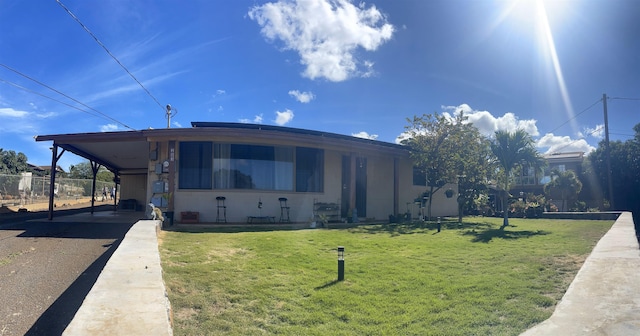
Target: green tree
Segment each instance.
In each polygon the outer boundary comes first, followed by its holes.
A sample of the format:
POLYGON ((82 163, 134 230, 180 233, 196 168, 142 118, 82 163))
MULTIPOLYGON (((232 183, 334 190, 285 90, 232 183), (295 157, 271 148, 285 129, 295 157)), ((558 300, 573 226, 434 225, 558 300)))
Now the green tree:
POLYGON ((501 186, 504 194, 502 198, 504 216, 502 229, 509 225, 508 218, 508 203, 511 172, 519 165, 526 163, 534 165, 538 163, 541 156, 535 148, 533 139, 526 131, 519 129, 514 132, 502 131, 497 131, 491 145, 491 150, 500 169, 501 186))
POLYGON ((555 199, 560 198, 562 201, 561 211, 567 211, 567 200, 575 200, 582 189, 582 183, 577 177, 575 171, 569 170, 562 172, 556 169, 551 172, 551 181, 544 185, 544 193, 550 198, 555 199))
MULTIPOLYGON (((488 140, 482 136, 476 127, 469 123, 466 116, 461 112, 454 116, 431 114, 413 117, 413 119, 408 119, 409 125, 405 127, 406 138, 402 143, 409 146, 414 165, 425 174, 428 188, 428 194, 432 195, 440 189, 447 183, 455 183, 460 182, 458 176, 465 175, 464 183, 470 187, 478 183, 486 181, 485 176, 488 170, 488 140)), ((432 197, 429 197, 428 206, 428 217, 431 219, 432 197)))
POLYGON ((0 148, 0 173, 7 174, 18 174, 27 171, 28 167, 27 160, 28 162, 27 156, 21 152, 17 153, 12 150, 6 151, 0 148))
MULTIPOLYGON (((93 179, 93 172, 91 164, 88 160, 75 165, 71 165, 69 171, 68 177, 76 179, 93 179)), ((113 182, 114 174, 106 168, 101 165, 96 175, 96 180, 98 181, 113 182)))
POLYGON ((606 144, 604 140, 600 142, 597 149, 588 156, 591 170, 589 177, 595 177, 594 190, 599 190, 609 202, 613 199, 615 210, 629 210, 634 212, 634 216, 638 216, 635 222, 640 225, 640 133, 640 124, 636 124, 633 128, 635 132, 634 138, 624 142, 620 141, 611 141, 609 146, 610 150, 612 187, 614 195, 609 195, 606 153, 606 144))

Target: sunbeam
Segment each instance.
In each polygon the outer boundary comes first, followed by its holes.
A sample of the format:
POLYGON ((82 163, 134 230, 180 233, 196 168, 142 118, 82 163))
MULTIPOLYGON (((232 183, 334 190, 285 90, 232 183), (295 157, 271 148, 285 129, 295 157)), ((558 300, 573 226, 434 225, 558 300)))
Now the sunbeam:
POLYGON ((574 118, 574 111, 564 78, 556 49, 552 32, 550 26, 544 1, 540 0, 536 0, 536 11, 538 28, 537 33, 545 44, 552 62, 556 80, 560 90, 563 102, 568 118, 571 122, 572 131, 576 133, 580 132, 574 118))

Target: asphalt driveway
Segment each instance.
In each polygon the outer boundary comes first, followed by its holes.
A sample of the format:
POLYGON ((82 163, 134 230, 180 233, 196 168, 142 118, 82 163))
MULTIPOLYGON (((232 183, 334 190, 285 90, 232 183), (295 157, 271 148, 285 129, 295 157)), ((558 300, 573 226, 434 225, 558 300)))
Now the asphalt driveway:
POLYGON ((59 335, 69 323, 82 303, 104 266, 126 233, 142 214, 138 213, 117 213, 109 212, 84 213, 68 216, 57 216, 52 222, 45 219, 15 219, 0 223, 0 277, 0 335, 59 335))

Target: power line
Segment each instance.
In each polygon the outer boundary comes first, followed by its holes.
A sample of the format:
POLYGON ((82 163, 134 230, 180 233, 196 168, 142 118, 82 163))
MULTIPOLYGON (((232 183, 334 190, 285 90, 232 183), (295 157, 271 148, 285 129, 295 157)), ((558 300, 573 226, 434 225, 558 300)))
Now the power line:
POLYGON ((550 133, 552 133, 559 129, 571 121, 577 118, 578 116, 594 107, 597 104, 603 100, 601 99, 599 99, 596 101, 588 107, 584 109, 583 110, 557 127, 549 132, 550 133))
POLYGON ((636 101, 640 101, 640 98, 634 98, 618 97, 611 97, 608 99, 613 100, 627 100, 636 101))
MULTIPOLYGON (((562 150, 563 149, 568 147, 581 140, 583 140, 587 137, 583 136, 579 138, 574 140, 567 144, 561 147, 556 149, 556 153, 562 150)), ((600 127, 596 127, 596 128, 587 134, 592 135, 602 130, 602 127, 598 126, 600 127)))
MULTIPOLYGON (((102 116, 119 124, 129 129, 134 130, 133 128, 97 110, 58 90, 29 76, 23 73, 4 64, 0 63, 0 67, 1 66, 21 76, 30 80, 51 90, 79 104, 97 113, 102 116)), ((4 82, 17 87, 53 100, 59 102, 61 102, 54 99, 40 94, 34 91, 30 90, 13 83, 4 80, 4 82)), ((85 110, 79 109, 81 111, 86 112, 85 110)), ((72 106, 71 105, 63 103, 68 106, 72 106)), ((96 116, 96 115, 89 113, 90 114, 96 116)))
POLYGON ((20 85, 4 79, 0 78, 0 82, 3 82, 7 84, 28 92, 35 94, 40 96, 54 101, 69 107, 80 111, 96 117, 100 117, 108 119, 122 125, 127 128, 134 130, 134 129, 102 113, 91 108, 93 110, 99 113, 99 115, 64 102, 48 96, 27 88, 20 85))
POLYGON ((93 38, 107 53, 109 55, 130 75, 139 85, 157 104, 161 108, 164 114, 165 109, 162 105, 138 79, 118 60, 100 40, 79 20, 60 0, 56 0, 59 5, 93 38))

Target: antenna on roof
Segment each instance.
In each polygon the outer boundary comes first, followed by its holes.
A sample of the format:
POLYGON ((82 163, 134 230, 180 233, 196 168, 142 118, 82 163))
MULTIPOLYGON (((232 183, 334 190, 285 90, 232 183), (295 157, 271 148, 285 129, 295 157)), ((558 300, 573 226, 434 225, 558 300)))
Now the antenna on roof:
POLYGON ((167 103, 166 108, 167 127, 168 128, 170 128, 170 122, 171 118, 175 116, 178 112, 177 109, 173 108, 172 108, 170 104, 168 104, 167 103))

